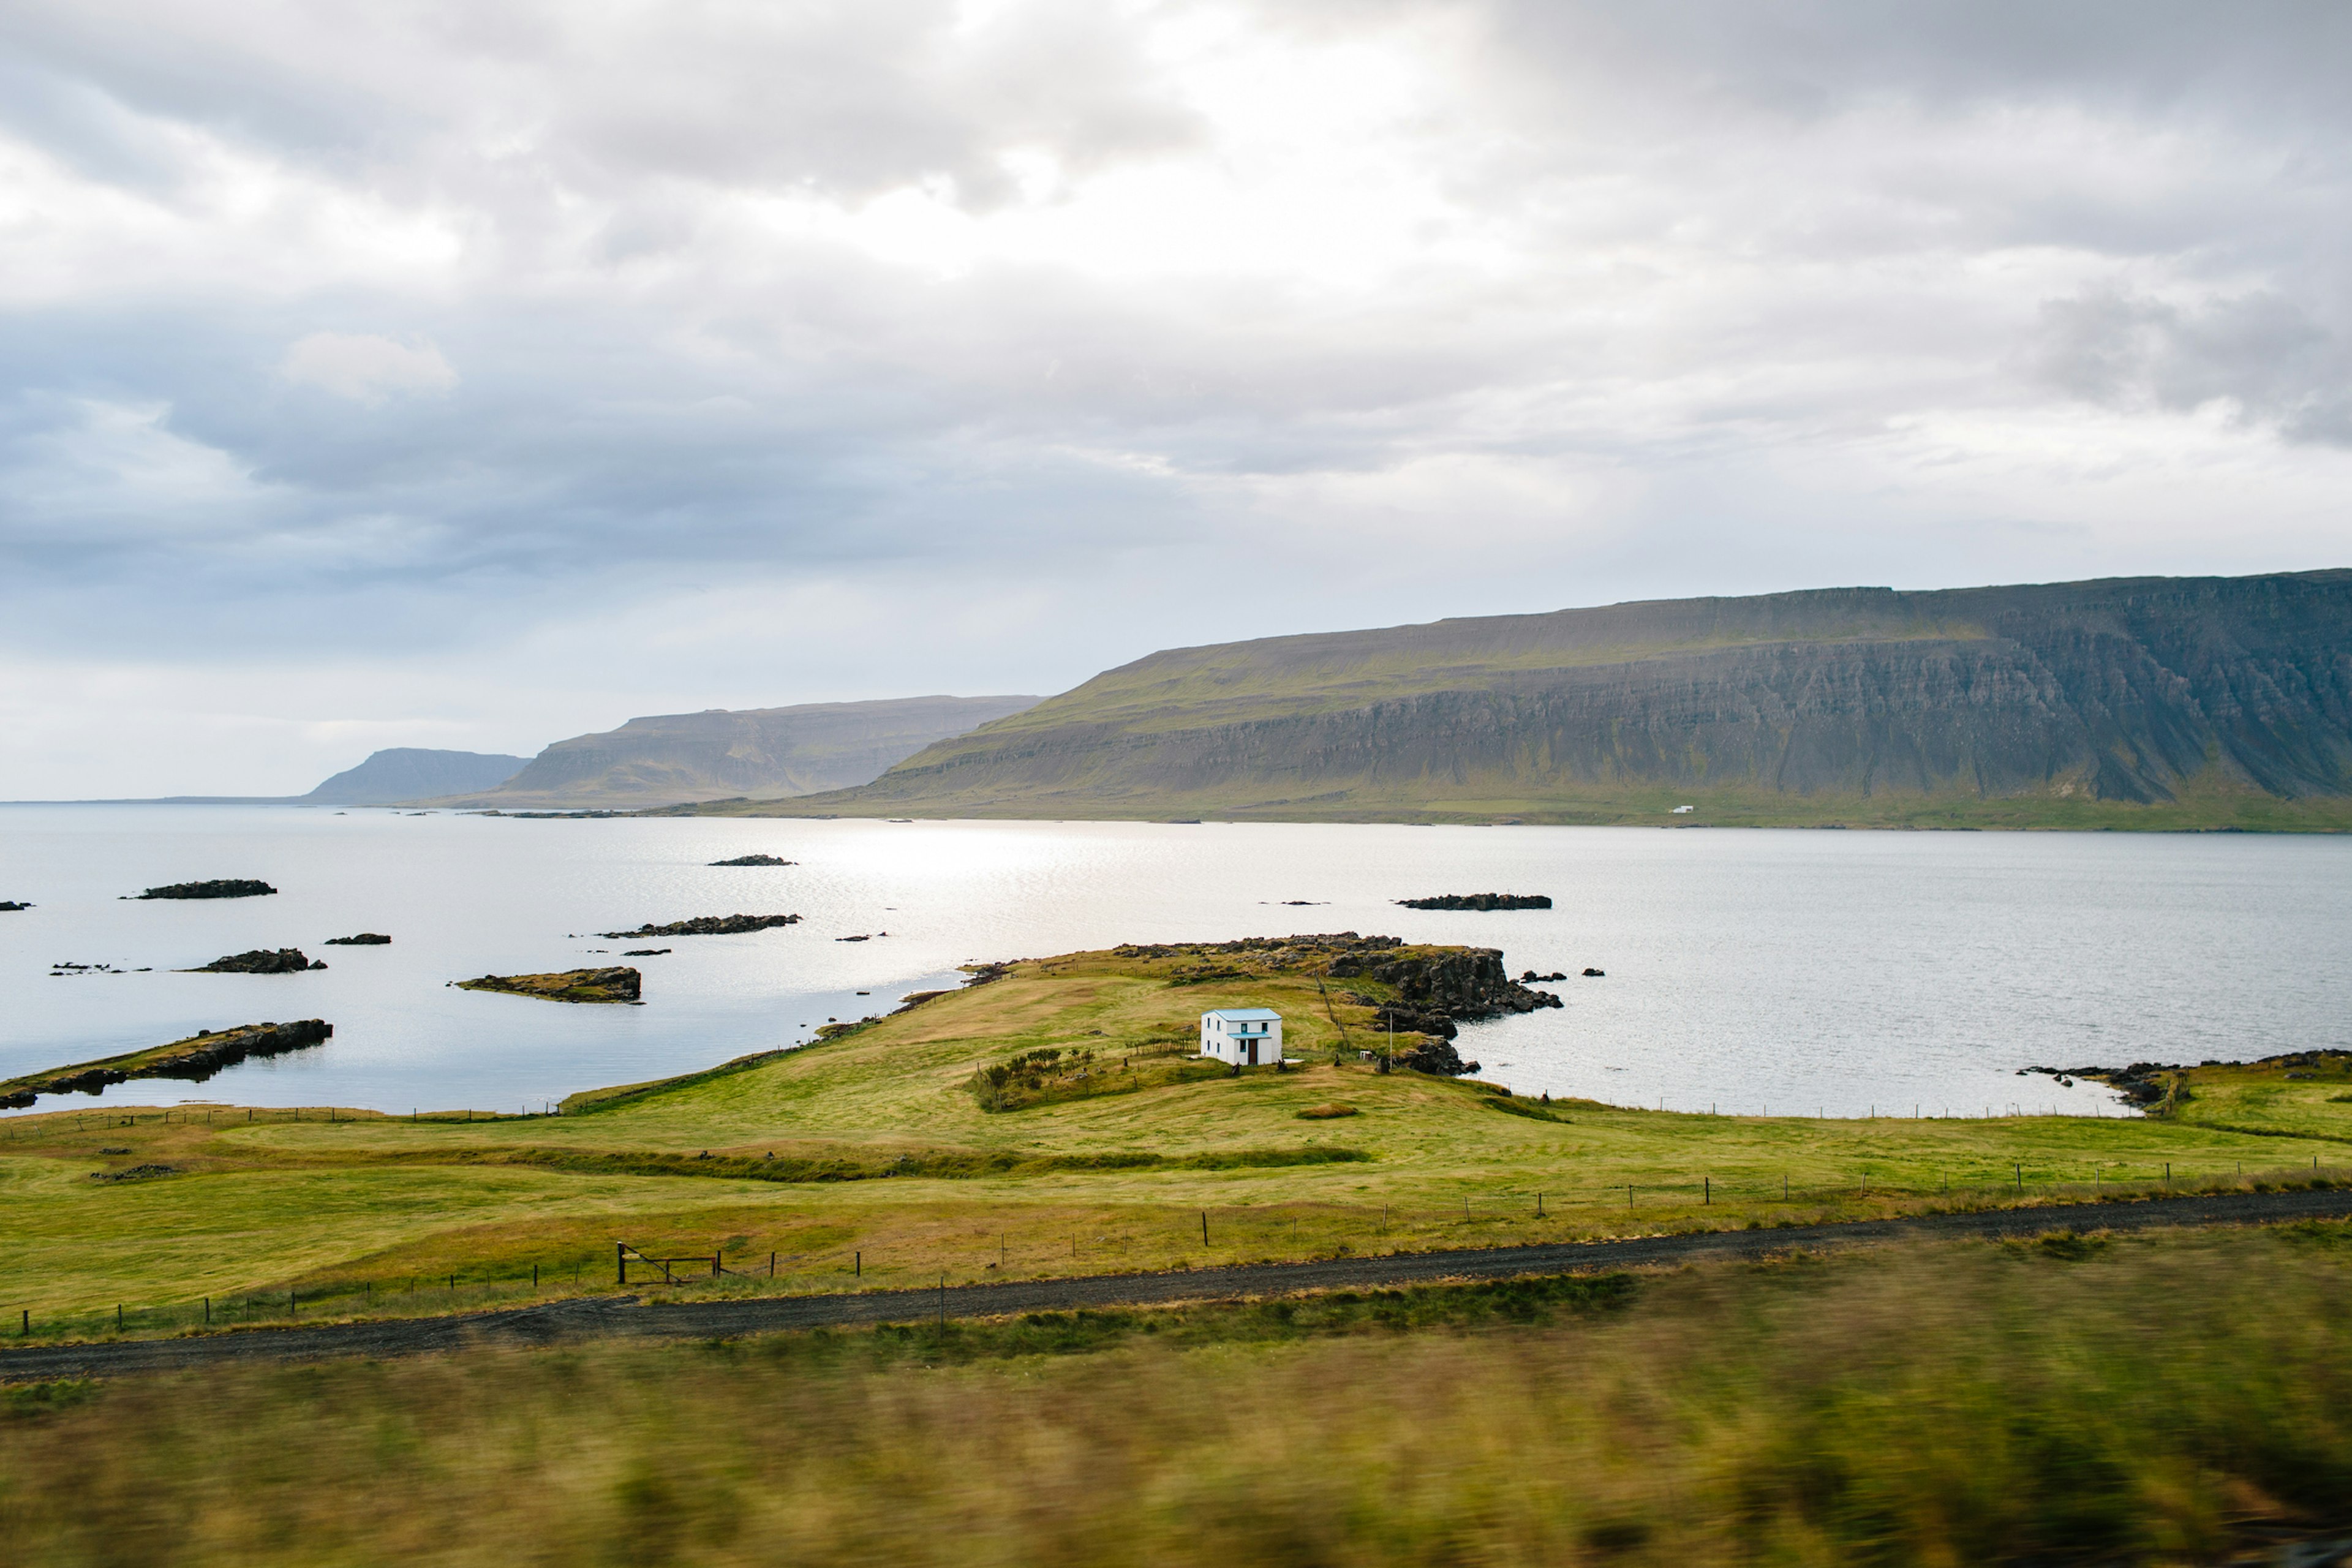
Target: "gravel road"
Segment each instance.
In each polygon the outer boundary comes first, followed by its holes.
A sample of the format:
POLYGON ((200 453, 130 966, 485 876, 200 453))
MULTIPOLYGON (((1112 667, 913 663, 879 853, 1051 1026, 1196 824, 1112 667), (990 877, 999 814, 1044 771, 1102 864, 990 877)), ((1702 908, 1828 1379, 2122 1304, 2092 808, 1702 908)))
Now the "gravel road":
POLYGON ((2352 1216, 2352 1191, 2311 1191, 2182 1197, 1934 1215, 1892 1220, 1213 1268, 1171 1273, 1097 1276, 856 1293, 660 1303, 632 1296, 575 1299, 527 1308, 443 1317, 232 1331, 163 1340, 113 1342, 0 1351, 0 1382, 122 1374, 257 1362, 410 1355, 481 1345, 542 1346, 604 1339, 716 1339, 773 1331, 923 1320, 940 1313, 961 1318, 1566 1273, 1718 1259, 1752 1259, 1785 1250, 1888 1242, 1916 1237, 2000 1237, 2069 1228, 2124 1231, 2352 1216))

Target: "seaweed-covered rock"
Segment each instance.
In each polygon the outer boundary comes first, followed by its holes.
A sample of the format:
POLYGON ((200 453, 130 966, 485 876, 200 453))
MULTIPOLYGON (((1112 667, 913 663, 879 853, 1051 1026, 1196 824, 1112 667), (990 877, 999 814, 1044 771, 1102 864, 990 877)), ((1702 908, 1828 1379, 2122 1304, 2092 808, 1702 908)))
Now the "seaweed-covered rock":
POLYGON ((254 950, 220 958, 185 973, 288 973, 328 968, 324 962, 311 961, 299 950, 290 948, 278 950, 254 950))
POLYGON ((503 976, 487 974, 476 979, 455 983, 458 988, 509 994, 572 1003, 593 1004, 638 1004, 641 998, 641 974, 635 967, 616 966, 548 973, 503 976))
POLYGON ((265 881, 257 879, 227 879, 175 884, 149 888, 135 897, 139 900, 200 900, 230 899, 274 895, 278 891, 265 881))
POLYGON ((743 934, 799 923, 802 917, 796 914, 753 916, 740 913, 723 917, 702 917, 665 924, 647 924, 634 930, 599 932, 604 939, 620 940, 717 934, 743 934))
POLYGON ((348 936, 326 940, 324 945, 388 945, 393 940, 388 934, 367 932, 362 932, 348 936))
POLYGON ((795 865, 794 861, 768 855, 756 853, 708 863, 710 867, 720 868, 743 867, 784 867, 795 865))
POLYGON ((1468 895, 1447 895, 1395 900, 1402 906, 1418 910, 1488 911, 1538 909, 1547 910, 1553 907, 1553 900, 1548 895, 1524 895, 1486 892, 1468 895))

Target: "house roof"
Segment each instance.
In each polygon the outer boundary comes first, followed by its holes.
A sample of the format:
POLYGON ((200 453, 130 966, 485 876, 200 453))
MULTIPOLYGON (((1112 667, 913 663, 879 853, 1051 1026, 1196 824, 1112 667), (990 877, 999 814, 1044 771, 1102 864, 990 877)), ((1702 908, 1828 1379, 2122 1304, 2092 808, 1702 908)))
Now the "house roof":
POLYGON ((1281 1015, 1274 1010, 1261 1007, 1210 1009, 1204 1016, 1220 1017, 1231 1021, 1280 1020, 1281 1015))

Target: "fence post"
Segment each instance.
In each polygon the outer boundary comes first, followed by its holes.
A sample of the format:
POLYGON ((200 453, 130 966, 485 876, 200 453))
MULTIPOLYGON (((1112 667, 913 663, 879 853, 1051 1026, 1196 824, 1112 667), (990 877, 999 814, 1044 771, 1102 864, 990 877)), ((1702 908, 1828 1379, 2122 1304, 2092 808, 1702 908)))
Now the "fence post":
POLYGON ((299 1308, 295 1290, 289 1289, 289 1317, 299 1316, 299 1308))
POLYGON ((862 1279, 862 1249, 854 1254, 854 1277, 862 1279))
POLYGON ((777 1254, 772 1249, 770 1268, 768 1272, 771 1279, 775 1277, 776 1270, 777 1254))
POLYGON ((1703 1204, 1711 1205, 1711 1176, 1703 1177, 1703 1204))
POLYGON ((722 1274, 722 1267, 723 1250, 715 1250, 712 1258, 712 1276, 715 1279, 722 1274))
POLYGON ((118 1303, 117 1315, 117 1328, 119 1332, 122 1330, 124 1321, 124 1311, 122 1304, 118 1303))
POLYGON ((616 1243, 616 1285, 625 1286, 626 1281, 625 1268, 625 1244, 616 1243))
POLYGON ((1200 1213, 1202 1244, 1206 1247, 1209 1243, 1209 1228, 1205 1210, 1200 1213))
POLYGON ((531 1272, 532 1285, 535 1292, 539 1288, 540 1284, 540 1267, 534 1262, 531 1272))
POLYGON ((204 1299, 204 1322, 208 1326, 211 1321, 211 1305, 209 1296, 204 1299))

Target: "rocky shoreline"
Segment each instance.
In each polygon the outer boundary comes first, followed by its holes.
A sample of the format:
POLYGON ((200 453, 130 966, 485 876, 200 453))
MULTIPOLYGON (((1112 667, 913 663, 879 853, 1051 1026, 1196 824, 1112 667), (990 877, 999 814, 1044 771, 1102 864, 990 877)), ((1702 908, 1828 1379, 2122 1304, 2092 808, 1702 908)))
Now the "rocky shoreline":
POLYGON ((227 1068, 250 1058, 271 1057, 320 1044, 333 1036, 333 1026, 317 1018, 282 1024, 268 1022, 220 1031, 204 1031, 190 1038, 144 1051, 65 1067, 0 1082, 0 1108, 17 1109, 33 1105, 38 1095, 77 1092, 97 1094, 109 1086, 136 1079, 160 1078, 201 1082, 227 1068))

